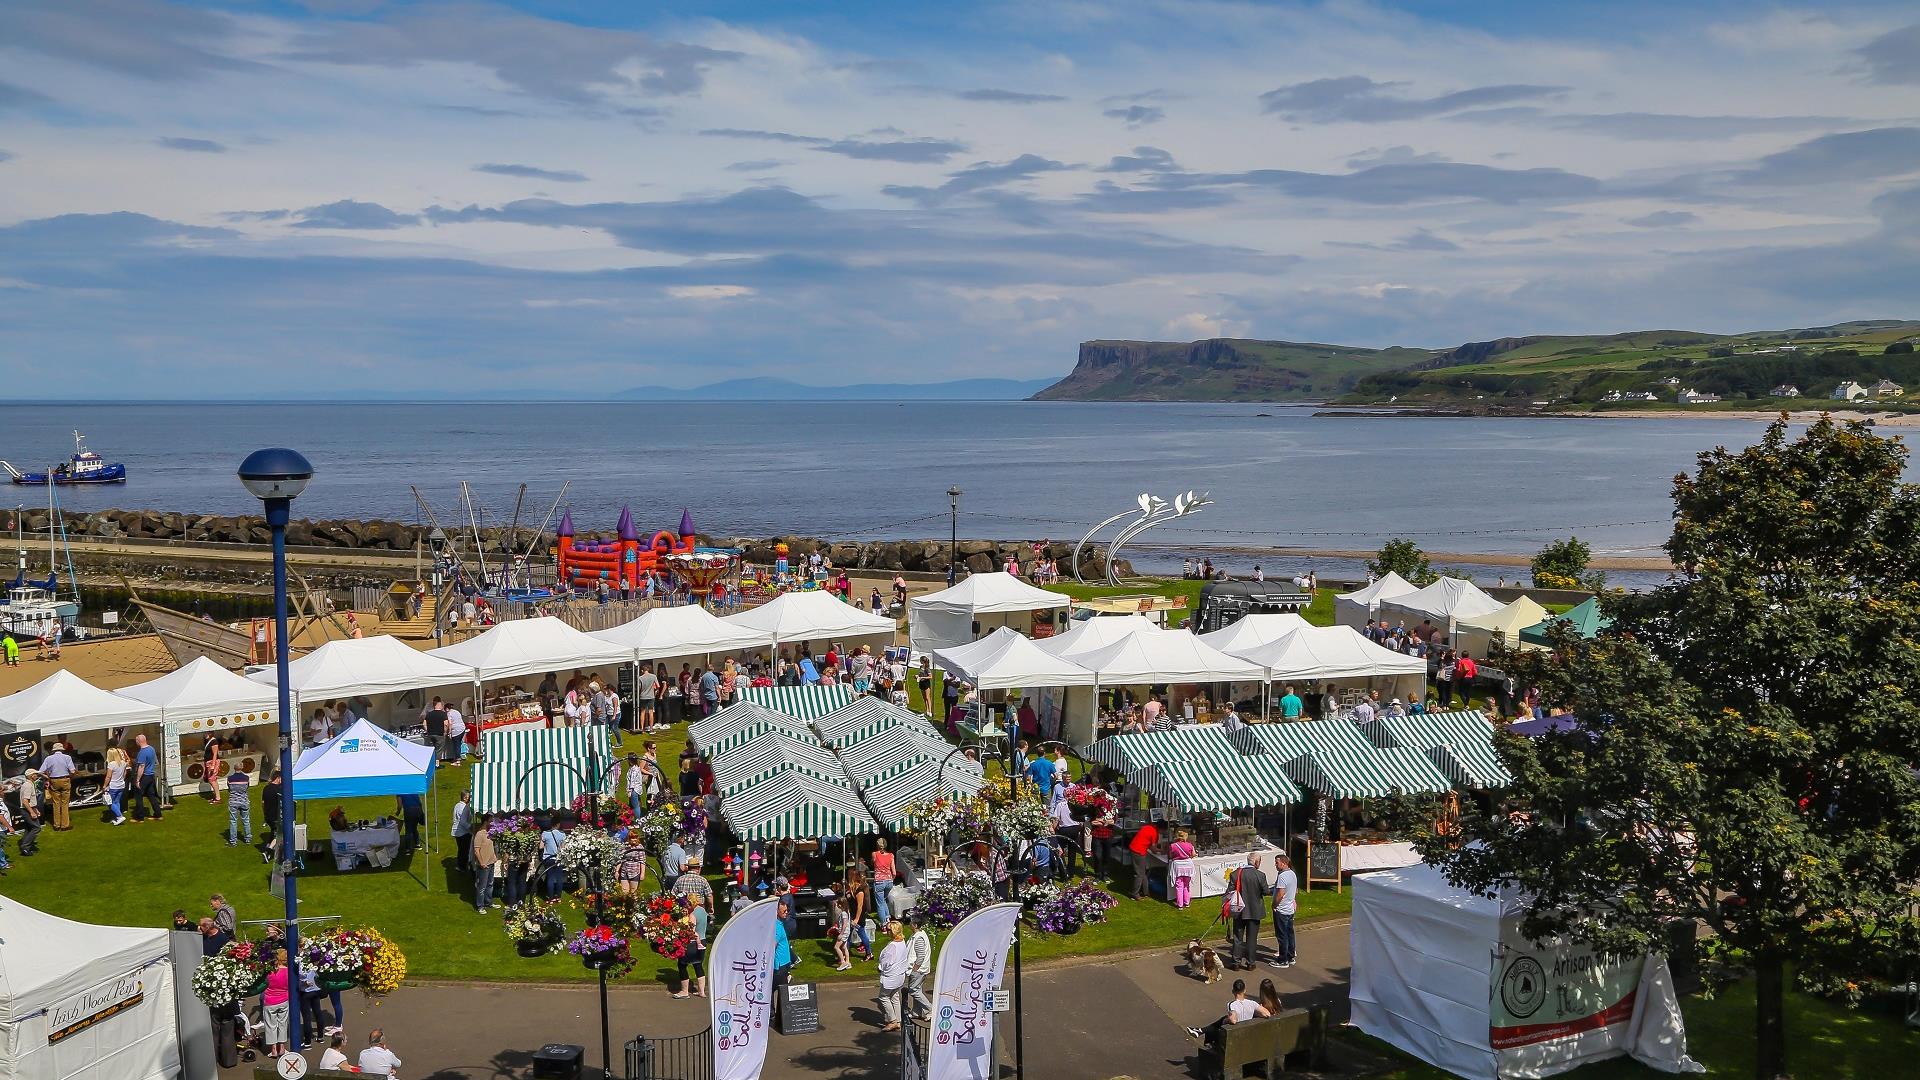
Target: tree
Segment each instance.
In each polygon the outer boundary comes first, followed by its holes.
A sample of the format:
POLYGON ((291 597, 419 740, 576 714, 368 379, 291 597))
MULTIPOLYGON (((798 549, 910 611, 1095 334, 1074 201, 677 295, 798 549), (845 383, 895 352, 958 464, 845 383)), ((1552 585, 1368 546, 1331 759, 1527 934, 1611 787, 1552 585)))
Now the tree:
POLYGON ((1909 341, 1896 341, 1885 347, 1884 354, 1889 355, 1911 354, 1915 352, 1914 343, 1909 341))
POLYGON ((1678 570, 1674 582, 1646 594, 1607 601, 1614 628, 1589 642, 1563 632, 1554 651, 1511 657, 1516 676, 1574 712, 1578 730, 1536 741, 1501 739, 1521 814, 1465 817, 1454 837, 1424 832, 1416 843, 1459 885, 1484 890, 1514 885, 1529 895, 1525 933, 1564 933, 1615 956, 1662 948, 1669 926, 1702 922, 1752 966, 1755 975, 1757 1075, 1765 1080, 1786 1076, 1785 983, 1789 969, 1809 988, 1848 995, 1903 979, 1920 945, 1920 923, 1911 907, 1920 873, 1920 715, 1911 697, 1920 684, 1920 490, 1900 480, 1907 450, 1860 424, 1822 419, 1793 443, 1779 421, 1749 450, 1702 453, 1697 474, 1675 478, 1675 529, 1666 547, 1678 570))
POLYGON ((1410 539, 1396 538, 1385 543, 1375 559, 1368 561, 1368 569, 1376 578, 1383 577, 1390 572, 1396 573, 1411 583, 1422 586, 1432 583, 1439 576, 1433 571, 1429 559, 1418 545, 1410 539))
POLYGON ((1597 592, 1604 586, 1605 574, 1598 572, 1588 574, 1587 569, 1591 556, 1590 545, 1576 537, 1549 542, 1530 562, 1533 583, 1536 587, 1568 589, 1587 588, 1597 592))

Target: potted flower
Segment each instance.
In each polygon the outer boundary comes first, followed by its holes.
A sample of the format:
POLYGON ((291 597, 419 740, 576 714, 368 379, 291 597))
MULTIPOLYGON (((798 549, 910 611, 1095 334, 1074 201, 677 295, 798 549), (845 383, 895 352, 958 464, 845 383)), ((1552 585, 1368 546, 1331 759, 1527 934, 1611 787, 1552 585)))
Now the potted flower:
POLYGON ((973 912, 995 901, 996 897, 990 880, 986 874, 974 871, 944 873, 940 878, 928 881, 923 887, 916 906, 929 920, 947 927, 952 927, 973 912))
POLYGON ((328 991, 342 991, 361 984, 365 970, 373 955, 373 945, 368 933, 344 928, 337 928, 301 937, 300 962, 302 969, 313 972, 320 987, 328 991))
POLYGON ((204 958, 191 977, 191 987, 196 997, 211 1009, 221 1009, 236 1003, 249 994, 256 979, 256 973, 247 965, 229 956, 221 954, 204 958))
POLYGON ((224 946, 219 955, 234 961, 251 976, 243 996, 257 995, 265 989, 268 977, 273 969, 273 957, 263 944, 243 941, 233 941, 224 946))
POLYGON ((535 957, 555 951, 565 926, 557 914, 555 903, 531 897, 507 909, 503 918, 505 932, 516 944, 517 950, 522 957, 535 957))
POLYGON ((590 926, 574 935, 567 943, 566 950, 580 957, 584 966, 590 969, 603 970, 613 977, 623 975, 632 968, 634 963, 630 951, 628 939, 609 926, 590 926))
POLYGON ((1065 789, 1065 797, 1073 817, 1083 822, 1104 817, 1113 813, 1118 807, 1113 795, 1102 787, 1091 784, 1072 784, 1065 789))
POLYGON ((378 997, 397 989, 407 973, 407 963, 404 954, 397 945, 376 931, 365 929, 359 931, 366 943, 369 953, 368 961, 361 975, 360 986, 369 996, 378 997))
POLYGON ((589 883, 598 882, 602 888, 615 879, 618 868, 624 856, 625 845, 607 832, 589 827, 579 827, 568 833, 561 845, 557 862, 572 876, 589 883))
POLYGON ((495 843, 497 855, 508 866, 525 865, 539 852, 541 842, 539 829, 533 818, 527 815, 505 815, 491 821, 488 826, 489 832, 495 843))
POLYGON ((1107 912, 1118 903, 1111 894, 1088 881, 1083 881, 1059 891, 1052 898, 1042 901, 1033 908, 1031 913, 1037 927, 1044 932, 1066 935, 1077 933, 1085 924, 1105 922, 1107 912))
POLYGON ((695 928, 682 916, 682 908, 677 898, 669 893, 657 893, 647 899, 640 916, 640 929, 642 937, 657 954, 674 961, 682 959, 695 949, 699 944, 695 928))
POLYGON ((635 818, 631 805, 615 796, 604 794, 598 796, 597 822, 593 795, 581 794, 571 801, 570 808, 575 817, 583 823, 614 831, 633 826, 635 818))

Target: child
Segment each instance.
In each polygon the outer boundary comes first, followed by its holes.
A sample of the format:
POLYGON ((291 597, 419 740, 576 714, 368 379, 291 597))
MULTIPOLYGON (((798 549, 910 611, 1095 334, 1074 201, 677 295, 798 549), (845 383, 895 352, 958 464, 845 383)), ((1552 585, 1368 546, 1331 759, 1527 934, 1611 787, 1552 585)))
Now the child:
POLYGON ((836 961, 835 971, 846 971, 851 969, 849 942, 851 931, 851 918, 841 898, 830 889, 823 890, 823 894, 829 901, 829 914, 832 927, 831 932, 836 961))
POLYGON ((1173 882, 1173 896, 1176 908, 1183 909, 1189 906, 1196 865, 1194 859, 1196 851, 1185 829, 1176 831, 1175 839, 1168 849, 1169 862, 1169 873, 1173 882))

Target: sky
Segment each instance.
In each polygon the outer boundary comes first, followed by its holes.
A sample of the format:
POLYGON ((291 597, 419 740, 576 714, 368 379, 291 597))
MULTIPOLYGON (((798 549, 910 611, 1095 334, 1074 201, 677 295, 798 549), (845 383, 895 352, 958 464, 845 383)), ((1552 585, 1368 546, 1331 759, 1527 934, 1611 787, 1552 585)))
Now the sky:
POLYGON ((1064 375, 1083 340, 1236 337, 1438 347, 1508 335, 1678 328, 1724 332, 1920 316, 1920 17, 1911 3, 1808 5, 1610 2, 1242 3, 1196 0, 935 3, 707 3, 9 0, 0 4, 0 377, 12 397, 180 398, 531 393, 594 399, 631 387, 771 376, 818 385, 1064 375))

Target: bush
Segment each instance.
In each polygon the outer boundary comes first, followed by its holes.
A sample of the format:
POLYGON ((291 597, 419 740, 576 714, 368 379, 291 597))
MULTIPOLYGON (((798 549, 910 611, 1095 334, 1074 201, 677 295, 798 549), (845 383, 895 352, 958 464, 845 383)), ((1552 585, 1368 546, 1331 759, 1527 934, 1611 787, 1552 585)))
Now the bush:
POLYGON ((1604 574, 1596 572, 1588 575, 1587 568, 1591 558, 1591 550, 1588 544, 1575 536, 1565 540, 1549 542, 1530 562, 1534 586, 1544 588, 1587 588, 1598 593, 1604 586, 1604 574))
POLYGON ((1402 538, 1396 538, 1388 541, 1380 550, 1376 558, 1368 561, 1368 569, 1376 578, 1383 577, 1390 572, 1395 573, 1415 585, 1423 586, 1432 583, 1439 576, 1433 571, 1429 559, 1413 540, 1402 538))

